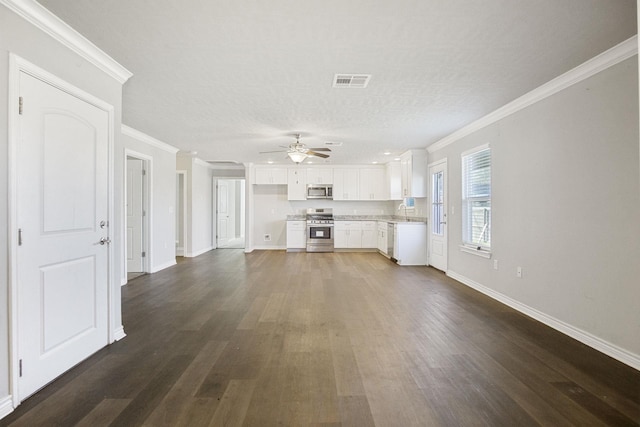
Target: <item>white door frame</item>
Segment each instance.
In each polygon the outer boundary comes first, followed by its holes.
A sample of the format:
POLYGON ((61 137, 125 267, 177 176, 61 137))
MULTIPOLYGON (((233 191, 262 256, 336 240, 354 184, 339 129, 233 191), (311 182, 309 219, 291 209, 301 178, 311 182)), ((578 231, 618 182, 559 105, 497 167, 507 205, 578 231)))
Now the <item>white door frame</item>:
MULTIPOLYGON (((18 247, 17 214, 18 196, 17 191, 17 178, 19 125, 18 102, 20 73, 24 72, 58 89, 82 100, 106 112, 109 120, 108 149, 108 224, 114 224, 114 199, 113 194, 114 172, 114 148, 115 110, 113 106, 98 98, 80 89, 14 54, 9 53, 8 119, 8 224, 9 228, 8 233, 9 243, 8 247, 9 269, 9 331, 9 386, 13 407, 16 408, 20 403, 18 391, 19 378, 18 345, 17 256, 18 247)), ((108 344, 126 336, 121 324, 116 325, 116 302, 114 296, 117 275, 114 270, 114 245, 108 245, 108 280, 108 344)), ((116 234, 110 226, 107 237, 112 238, 116 234)))
MULTIPOLYGON (((143 260, 143 272, 147 273, 151 271, 152 259, 153 254, 152 251, 153 246, 152 243, 153 236, 150 232, 153 213, 152 211, 153 183, 153 157, 129 149, 125 149, 123 161, 126 166, 128 156, 143 161, 143 169, 147 172, 143 179, 143 194, 142 207, 145 214, 142 221, 143 243, 143 251, 147 253, 143 260)), ((122 275, 121 286, 127 283, 126 223, 127 180, 127 170, 125 165, 123 179, 122 222, 122 258, 122 275)))
POLYGON ((433 197, 433 190, 431 169, 437 166, 444 165, 444 186, 445 202, 444 209, 446 218, 447 218, 445 226, 445 234, 444 238, 447 246, 447 251, 445 251, 445 262, 446 266, 444 272, 446 273, 448 269, 448 258, 449 236, 448 230, 449 220, 447 215, 448 211, 446 204, 448 203, 448 167, 447 158, 445 158, 429 164, 427 168, 428 181, 428 203, 427 201, 430 222, 429 220, 427 233, 428 255, 428 265, 431 265, 431 255, 432 251, 431 244, 431 234, 433 218, 432 217, 431 212, 433 197))

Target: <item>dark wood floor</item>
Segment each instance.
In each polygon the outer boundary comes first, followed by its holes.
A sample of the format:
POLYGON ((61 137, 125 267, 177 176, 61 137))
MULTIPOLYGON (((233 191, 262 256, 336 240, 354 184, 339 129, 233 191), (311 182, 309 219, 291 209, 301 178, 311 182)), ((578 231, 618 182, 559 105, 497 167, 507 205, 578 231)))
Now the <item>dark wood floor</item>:
POLYGON ((274 251, 245 254, 239 250, 216 250, 158 273, 138 278, 123 288, 123 322, 128 336, 90 358, 20 405, 0 425, 165 426, 281 425, 290 426, 476 426, 559 426, 638 425, 640 421, 640 373, 532 320, 464 286, 433 269, 422 267, 399 267, 375 253, 306 254, 274 251))

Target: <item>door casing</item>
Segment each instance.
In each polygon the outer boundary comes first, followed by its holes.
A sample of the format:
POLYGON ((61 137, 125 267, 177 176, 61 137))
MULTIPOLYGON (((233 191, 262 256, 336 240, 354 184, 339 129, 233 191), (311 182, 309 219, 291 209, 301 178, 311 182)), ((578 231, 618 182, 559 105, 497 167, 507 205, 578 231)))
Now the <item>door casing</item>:
MULTIPOLYGON (((15 54, 9 53, 8 115, 8 222, 9 228, 8 232, 9 284, 8 282, 10 308, 9 313, 9 378, 12 403, 14 408, 20 404, 19 389, 18 325, 17 274, 18 225, 17 210, 18 205, 17 182, 18 149, 20 131, 18 104, 20 73, 26 73, 56 88, 80 99, 106 112, 108 116, 108 134, 107 138, 108 150, 107 187, 108 199, 107 220, 109 224, 114 224, 114 199, 113 195, 114 171, 114 148, 115 110, 113 106, 61 79, 15 54)), ((108 279, 107 313, 109 317, 108 322, 108 343, 124 338, 125 334, 121 324, 116 325, 117 314, 114 293, 115 275, 114 266, 115 243, 108 245, 108 279)), ((114 237, 115 233, 112 226, 107 237, 114 237)))

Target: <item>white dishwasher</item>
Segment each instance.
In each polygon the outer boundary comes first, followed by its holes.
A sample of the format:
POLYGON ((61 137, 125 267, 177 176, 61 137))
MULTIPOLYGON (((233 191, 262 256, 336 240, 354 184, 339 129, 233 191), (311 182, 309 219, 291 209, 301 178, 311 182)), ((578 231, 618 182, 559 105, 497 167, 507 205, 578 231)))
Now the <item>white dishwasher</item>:
POLYGON ((420 222, 398 222, 393 224, 393 246, 389 254, 394 261, 401 265, 427 265, 427 232, 426 223, 420 222))

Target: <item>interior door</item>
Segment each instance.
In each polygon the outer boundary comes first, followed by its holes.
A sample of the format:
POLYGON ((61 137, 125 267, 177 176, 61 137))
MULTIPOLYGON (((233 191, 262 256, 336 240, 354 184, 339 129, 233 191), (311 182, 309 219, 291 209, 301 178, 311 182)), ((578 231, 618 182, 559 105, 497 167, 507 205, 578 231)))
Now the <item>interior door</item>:
POLYGON ((109 116, 107 112, 21 71, 19 78, 19 91, 24 103, 23 114, 19 116, 19 142, 16 157, 18 245, 16 256, 17 270, 17 343, 21 376, 17 379, 19 400, 24 399, 73 366, 108 344, 108 287, 109 279, 108 184, 109 116))
POLYGON ((230 209, 230 200, 229 182, 226 180, 218 180, 217 189, 217 231, 218 235, 217 242, 217 247, 223 247, 227 246, 231 237, 230 216, 229 207, 230 209))
POLYGON ((429 166, 430 186, 430 207, 431 219, 429 227, 429 264, 435 268, 443 271, 447 271, 447 205, 446 201, 447 189, 447 162, 445 160, 429 166))
POLYGON ((126 206, 127 252, 127 272, 144 272, 143 259, 143 214, 143 192, 144 164, 143 160, 134 158, 127 158, 126 206))

